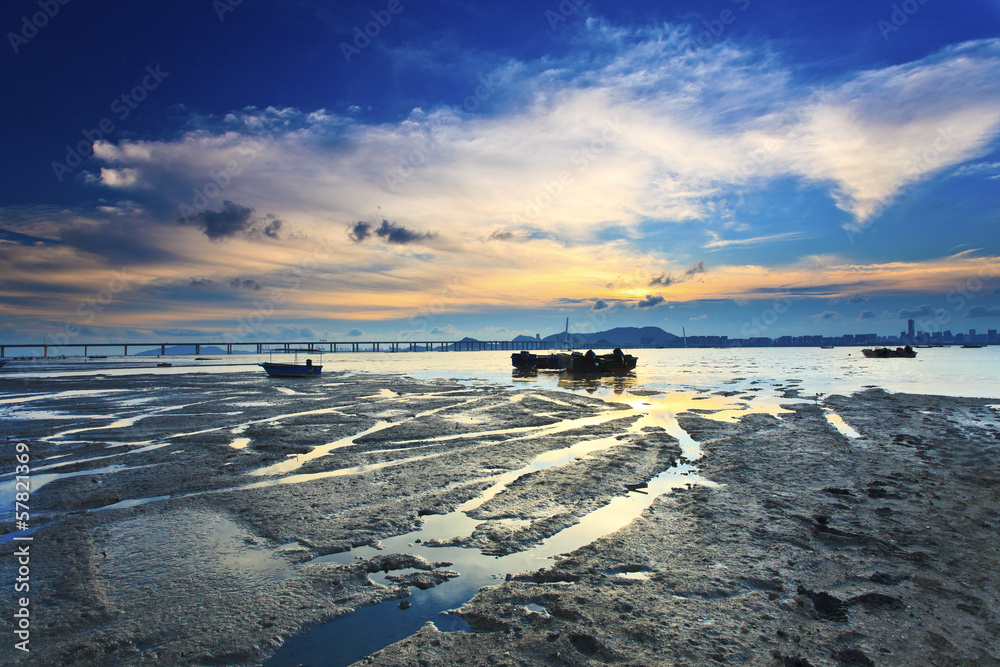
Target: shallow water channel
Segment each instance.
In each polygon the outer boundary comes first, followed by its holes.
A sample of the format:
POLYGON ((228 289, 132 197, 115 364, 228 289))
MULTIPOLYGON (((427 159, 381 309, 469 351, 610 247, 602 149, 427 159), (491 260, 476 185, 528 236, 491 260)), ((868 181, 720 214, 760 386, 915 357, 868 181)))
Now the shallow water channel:
MULTIPOLYGON (((475 548, 426 546, 426 542, 470 535, 480 522, 467 515, 497 495, 516 479, 528 473, 560 465, 621 443, 616 437, 602 437, 544 453, 523 468, 494 477, 492 486, 478 497, 468 501, 449 514, 425 516, 420 530, 381 541, 381 550, 366 546, 319 558, 312 562, 350 563, 356 560, 396 553, 415 554, 432 563, 445 561, 452 564, 445 568, 460 575, 426 591, 411 587, 408 609, 401 609, 396 599, 360 609, 288 640, 267 664, 275 667, 289 665, 348 665, 416 632, 426 621, 433 621, 441 631, 468 630, 467 624, 449 613, 471 599, 481 588, 499 584, 507 577, 552 566, 554 557, 578 549, 629 524, 665 492, 691 484, 714 484, 699 476, 691 462, 701 457, 699 445, 678 425, 676 414, 692 407, 692 396, 675 395, 674 400, 657 399, 656 405, 642 400, 629 403, 641 416, 628 430, 637 433, 644 427, 660 426, 678 439, 685 461, 648 480, 648 486, 614 498, 611 502, 582 517, 580 521, 527 550, 501 557, 485 555, 475 548)), ((370 575, 376 583, 390 584, 384 573, 370 575)), ((717 409, 734 407, 731 403, 709 399, 717 409)), ((643 573, 619 573, 623 576, 638 577, 643 573)), ((393 571, 390 576, 406 575, 405 571, 393 571)), ((744 415, 750 412, 745 409, 733 411, 744 415)), ((628 413, 615 412, 615 418, 628 413)))

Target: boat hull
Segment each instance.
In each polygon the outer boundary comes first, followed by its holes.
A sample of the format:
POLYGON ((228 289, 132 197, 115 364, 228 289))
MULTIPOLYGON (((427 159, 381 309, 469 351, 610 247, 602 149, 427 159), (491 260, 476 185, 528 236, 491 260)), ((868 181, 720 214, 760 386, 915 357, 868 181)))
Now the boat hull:
POLYGON ((637 358, 631 355, 623 354, 619 349, 616 353, 600 355, 595 355, 592 350, 585 354, 577 353, 557 355, 561 369, 574 374, 613 375, 625 374, 634 370, 637 364, 637 358))
POLYGON ((554 354, 548 354, 540 355, 528 353, 527 350, 511 354, 512 366, 519 369, 557 369, 561 368, 559 364, 558 355, 554 354))
POLYGON ((879 348, 877 349, 863 349, 862 352, 865 357, 870 358, 914 358, 917 353, 911 349, 896 348, 895 350, 887 348, 879 348))
POLYGON ((301 377, 320 376, 323 365, 291 364, 264 362, 259 364, 264 369, 270 377, 301 377))

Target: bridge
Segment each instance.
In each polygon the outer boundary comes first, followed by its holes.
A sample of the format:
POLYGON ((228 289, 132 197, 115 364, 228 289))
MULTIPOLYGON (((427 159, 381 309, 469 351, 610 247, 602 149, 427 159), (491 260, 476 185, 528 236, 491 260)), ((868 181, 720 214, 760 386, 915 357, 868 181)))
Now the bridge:
MULTIPOLYGON (((9 351, 31 352, 40 351, 42 357, 77 356, 129 356, 131 348, 133 356, 144 352, 144 356, 158 349, 158 354, 166 357, 170 348, 182 347, 193 348, 193 355, 201 355, 204 348, 215 348, 224 350, 225 354, 313 352, 331 353, 346 352, 413 352, 436 351, 506 351, 563 349, 562 343, 538 340, 516 341, 366 341, 324 341, 235 343, 231 342, 123 343, 74 343, 0 344, 0 357, 6 357, 9 351)), ((219 354, 213 350, 209 354, 219 354)))

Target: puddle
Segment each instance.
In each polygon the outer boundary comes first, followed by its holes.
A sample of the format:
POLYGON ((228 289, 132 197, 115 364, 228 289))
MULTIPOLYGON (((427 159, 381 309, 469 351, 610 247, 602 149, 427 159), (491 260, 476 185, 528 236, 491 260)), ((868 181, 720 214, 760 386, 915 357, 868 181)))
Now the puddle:
MULTIPOLYGON (((60 479, 89 475, 101 475, 126 470, 139 469, 147 466, 140 466, 132 467, 119 464, 101 468, 65 473, 46 473, 40 474, 32 473, 30 482, 31 486, 31 493, 35 493, 47 484, 60 479)), ((0 483, 0 502, 5 509, 9 508, 13 512, 17 480, 11 479, 0 483)))
POLYGON ((863 436, 845 422, 841 416, 831 411, 826 411, 825 416, 828 422, 836 428, 840 433, 849 438, 853 439, 857 439, 863 436))
POLYGON ((238 438, 230 443, 229 442, 230 446, 236 449, 245 449, 252 439, 248 438, 238 438))
MULTIPOLYGON (((383 540, 380 549, 365 546, 318 558, 313 561, 348 564, 359 558, 367 559, 380 554, 405 553, 419 555, 431 562, 448 561, 459 576, 424 592, 411 587, 410 608, 402 611, 395 600, 368 607, 315 628, 286 642, 267 664, 273 666, 296 665, 314 661, 318 664, 348 665, 418 630, 429 619, 445 632, 457 619, 447 613, 471 599, 481 588, 500 584, 508 573, 517 574, 548 567, 557 555, 572 552, 628 525, 663 494, 694 483, 714 486, 713 482, 698 476, 691 464, 679 464, 650 479, 642 493, 631 492, 613 498, 607 504, 579 518, 578 522, 524 551, 500 557, 484 555, 476 548, 449 546, 427 546, 427 542, 469 536, 482 521, 467 516, 525 474, 557 466, 621 443, 617 435, 578 442, 571 447, 545 452, 520 469, 495 476, 493 485, 449 514, 424 516, 423 524, 417 531, 383 540)), ((698 445, 677 423, 675 411, 682 401, 654 405, 644 401, 635 404, 634 411, 623 411, 536 428, 529 431, 562 431, 580 427, 583 422, 599 423, 640 412, 640 416, 627 431, 638 434, 642 428, 657 425, 682 436, 682 448, 689 459, 701 457, 698 445)), ((525 430, 517 428, 491 432, 515 433, 522 437, 525 430)), ((544 607, 530 610, 545 613, 544 607)))

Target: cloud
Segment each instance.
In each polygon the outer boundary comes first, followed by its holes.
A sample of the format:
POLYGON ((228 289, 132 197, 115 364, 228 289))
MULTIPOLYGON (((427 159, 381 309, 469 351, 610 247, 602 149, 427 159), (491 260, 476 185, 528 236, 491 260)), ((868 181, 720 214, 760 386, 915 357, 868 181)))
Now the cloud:
POLYGON ((347 233, 350 240, 356 243, 360 243, 369 239, 372 233, 371 230, 372 226, 371 223, 363 221, 358 221, 348 227, 347 233))
POLYGON ((606 310, 610 308, 608 302, 603 299, 596 299, 593 304, 591 308, 592 311, 601 311, 606 310))
POLYGON ((709 231, 708 234, 713 240, 702 246, 707 249, 712 249, 725 248, 734 246, 741 247, 755 246, 777 241, 788 241, 809 238, 809 236, 802 232, 788 232, 742 239, 720 239, 717 233, 709 231))
POLYGON ((347 335, 353 337, 359 337, 365 335, 365 331, 355 328, 349 331, 347 335))
POLYGON ((655 286, 669 286, 675 282, 674 278, 673 278, 665 273, 661 273, 659 276, 655 276, 649 281, 648 286, 652 287, 655 286))
POLYGON ((698 274, 702 274, 707 273, 707 269, 705 268, 704 261, 699 261, 687 269, 685 273, 686 276, 691 277, 698 274))
POLYGON ((847 299, 847 303, 851 304, 864 303, 868 302, 870 300, 870 296, 865 295, 861 294, 853 294, 847 299))
POLYGON ((979 306, 974 306, 969 308, 965 316, 969 318, 994 317, 1000 317, 1000 306, 987 307, 979 306))
POLYGON ((834 319, 838 319, 842 317, 840 313, 833 311, 824 311, 824 312, 811 316, 818 321, 825 321, 834 319))
POLYGON ((235 278, 230 281, 230 287, 235 290, 242 290, 259 291, 262 289, 262 285, 256 281, 251 279, 243 279, 235 278))
POLYGON ((381 225, 375 229, 371 223, 364 221, 359 221, 350 226, 348 230, 348 236, 354 243, 361 243, 374 237, 378 237, 388 243, 402 245, 433 239, 437 236, 431 232, 422 233, 416 232, 396 223, 383 219, 381 225))
POLYGON ((61 242, 57 240, 44 238, 15 232, 0 228, 0 243, 7 243, 16 244, 24 246, 51 245, 59 245, 61 242))
POLYGON ((877 317, 876 313, 871 310, 864 310, 858 315, 858 320, 867 320, 876 319, 877 317))
POLYGON ((917 307, 909 309, 903 309, 899 310, 897 315, 899 319, 907 319, 932 316, 934 313, 934 309, 927 305, 921 305, 917 307))
POLYGON ((210 240, 219 240, 228 238, 247 231, 252 227, 253 208, 237 204, 229 200, 223 200, 222 209, 218 211, 207 210, 198 212, 180 220, 180 224, 186 224, 201 228, 210 240))
POLYGON ((665 298, 660 295, 646 295, 645 298, 636 303, 635 308, 640 309, 646 309, 655 307, 665 303, 665 298))
POLYGON ((192 277, 190 280, 190 286, 197 288, 209 288, 215 285, 215 281, 210 279, 204 278, 200 278, 192 277))

